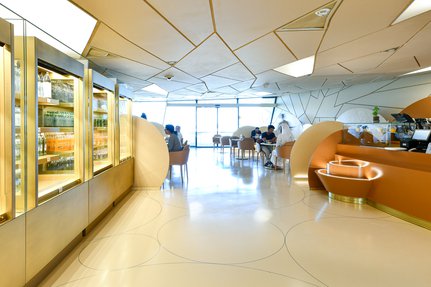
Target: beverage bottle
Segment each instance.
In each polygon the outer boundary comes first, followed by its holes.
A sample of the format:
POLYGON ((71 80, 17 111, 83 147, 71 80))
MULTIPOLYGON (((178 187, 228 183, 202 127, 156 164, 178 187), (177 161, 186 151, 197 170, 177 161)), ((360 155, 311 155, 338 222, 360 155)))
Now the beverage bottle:
POLYGON ((37 85, 38 91, 38 97, 43 98, 44 96, 43 84, 42 79, 44 77, 40 74, 38 74, 38 87, 37 85))
POLYGON ((43 89, 44 97, 51 98, 52 94, 52 89, 51 80, 49 76, 48 71, 43 77, 43 89))

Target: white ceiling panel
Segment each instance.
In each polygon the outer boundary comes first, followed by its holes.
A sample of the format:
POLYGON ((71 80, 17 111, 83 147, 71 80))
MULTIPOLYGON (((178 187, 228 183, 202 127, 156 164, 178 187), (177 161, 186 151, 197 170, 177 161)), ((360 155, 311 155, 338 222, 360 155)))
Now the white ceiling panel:
POLYGON ((359 98, 373 93, 377 91, 386 85, 390 84, 392 82, 390 81, 386 81, 382 82, 378 82, 370 84, 358 85, 353 86, 346 89, 345 89, 339 93, 336 101, 336 105, 338 105, 346 103, 355 100, 359 98))
POLYGON ((202 79, 206 84, 209 90, 211 90, 211 91, 215 89, 227 86, 237 83, 239 81, 224 78, 210 75, 210 76, 203 77, 202 79))
POLYGON ((235 51, 235 52, 241 60, 250 70, 256 74, 264 72, 292 62, 296 60, 294 56, 285 46, 273 32, 267 35, 235 51), (269 54, 268 51, 272 51, 269 54))
POLYGON ((332 18, 327 32, 320 48, 320 51, 324 51, 359 38, 368 34, 376 32, 389 26, 407 6, 412 0, 363 0, 359 1, 355 0, 344 0, 338 8, 335 14, 332 18))
POLYGON ((256 75, 257 78, 253 86, 260 86, 265 84, 266 83, 282 82, 289 81, 293 81, 297 79, 295 78, 290 76, 273 70, 269 70, 267 71, 256 75))
POLYGON ((94 0, 90 1, 84 0, 73 0, 72 2, 83 8, 99 20, 134 43, 151 53, 166 61, 177 61, 194 48, 194 45, 179 33, 144 1, 137 0, 110 1, 107 4, 105 0, 94 0))
POLYGON ((191 84, 197 84, 202 82, 198 79, 174 67, 172 67, 162 72, 156 76, 157 78, 164 79, 164 80, 169 79, 177 82, 181 82, 191 84))
POLYGON ((160 73, 160 70, 134 61, 120 57, 113 57, 110 56, 106 57, 88 57, 89 60, 95 63, 100 66, 105 67, 109 69, 115 70, 124 74, 145 80, 148 78, 160 73))
POLYGON ((188 89, 179 89, 181 90, 177 90, 171 93, 169 93, 168 97, 178 98, 177 97, 177 96, 188 97, 197 98, 201 96, 203 94, 201 93, 191 91, 188 89))
POLYGON ((355 73, 359 73, 368 71, 373 70, 386 61, 390 56, 394 54, 394 51, 388 51, 386 52, 380 52, 369 55, 352 60, 344 62, 341 63, 342 66, 347 68, 351 71, 355 73))
POLYGON ((206 93, 208 90, 207 85, 206 87, 205 83, 202 83, 198 84, 187 87, 187 89, 198 93, 206 93))
POLYGON ((414 34, 420 31, 431 19, 431 11, 414 18, 414 19, 407 20, 383 30, 368 35, 351 42, 338 46, 335 48, 319 53, 315 65, 316 69, 328 66, 335 63, 339 63, 355 59, 367 55, 398 47, 406 43, 412 36, 414 34))
POLYGON ((231 95, 235 95, 239 93, 238 91, 234 89, 229 86, 225 86, 227 87, 218 88, 213 91, 218 92, 225 94, 231 95))
POLYGON ((214 32, 211 15, 210 5, 208 0, 181 0, 181 5, 173 5, 172 0, 149 0, 148 2, 165 17, 183 34, 192 42, 197 45, 214 32))
POLYGON ((287 0, 269 0, 265 1, 257 0, 239 0, 233 1, 213 0, 214 11, 217 31, 230 47, 234 50, 270 32, 321 6, 330 1, 324 0, 303 1, 287 0))
POLYGON ((341 108, 341 106, 336 106, 335 104, 337 96, 336 95, 332 95, 324 98, 318 111, 316 115, 316 117, 336 117, 338 113, 338 112, 341 108))
POLYGON ((289 48, 292 52, 298 59, 302 59, 316 54, 319 45, 323 35, 325 31, 290 31, 288 32, 277 32, 278 35, 289 48))
POLYGON ((89 46, 97 48, 135 61, 160 69, 165 69, 169 68, 169 65, 153 55, 152 55, 143 49, 128 41, 123 37, 102 23, 97 27, 97 30, 94 34, 90 41, 89 46))
POLYGON ((237 59, 226 46, 219 38, 215 33, 201 45, 176 64, 176 67, 198 78, 203 77, 227 67, 237 62, 237 59))
POLYGON ((166 91, 171 92, 173 91, 182 89, 191 85, 188 83, 178 82, 174 80, 161 79, 157 77, 153 77, 153 78, 148 79, 148 81, 157 85, 166 91))
POLYGON ((254 79, 254 75, 241 63, 237 63, 215 73, 214 74, 214 75, 240 81, 247 81, 253 79, 254 79))
POLYGON ((319 76, 330 75, 348 75, 352 74, 352 72, 337 64, 329 66, 328 66, 321 68, 316 68, 314 72, 313 71, 313 75, 319 76))
POLYGON ((229 85, 240 92, 244 91, 249 89, 255 81, 254 79, 248 81, 242 82, 235 84, 229 85))

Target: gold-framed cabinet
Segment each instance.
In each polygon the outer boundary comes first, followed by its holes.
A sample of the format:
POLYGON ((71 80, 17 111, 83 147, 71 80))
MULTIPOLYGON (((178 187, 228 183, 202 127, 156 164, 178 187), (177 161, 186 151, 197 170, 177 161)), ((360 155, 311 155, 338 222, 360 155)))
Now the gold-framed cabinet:
POLYGON ((25 117, 26 129, 25 133, 26 139, 26 183, 27 192, 26 209, 30 209, 84 181, 84 125, 85 113, 84 88, 83 84, 84 74, 84 65, 78 61, 57 50, 35 37, 16 37, 16 58, 18 62, 25 58, 26 68, 20 71, 25 73, 26 79, 24 88, 26 96, 24 100, 26 110, 25 117))
POLYGON ((119 161, 122 162, 132 157, 133 128, 132 121, 132 101, 130 98, 130 92, 122 86, 117 84, 117 89, 116 93, 119 95, 118 107, 119 137, 119 161))
POLYGON ((13 47, 13 26, 0 18, 0 142, 0 224, 14 217, 15 215, 14 200, 15 198, 13 189, 14 185, 13 181, 15 177, 14 172, 15 169, 13 164, 14 160, 13 149, 14 144, 13 119, 14 100, 13 93, 14 90, 12 84, 14 68, 12 55, 13 47))
POLYGON ((114 166, 115 160, 115 132, 116 124, 115 108, 116 104, 115 87, 115 83, 93 69, 86 69, 86 76, 87 97, 89 112, 87 123, 87 136, 86 153, 87 173, 86 178, 90 178, 114 166))

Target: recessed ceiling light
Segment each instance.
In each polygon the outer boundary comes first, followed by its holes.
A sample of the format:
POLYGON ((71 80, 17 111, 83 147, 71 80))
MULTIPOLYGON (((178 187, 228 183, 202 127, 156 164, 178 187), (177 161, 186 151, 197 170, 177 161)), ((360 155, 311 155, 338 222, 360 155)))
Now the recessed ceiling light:
POLYGON ((312 74, 314 67, 315 55, 308 57, 288 64, 274 69, 276 71, 295 77, 299 77, 307 75, 312 74))
POLYGON ((323 8, 315 12, 315 16, 316 15, 320 17, 324 17, 328 15, 329 15, 329 14, 331 10, 332 9, 327 8, 323 8))
POLYGON ((161 88, 157 85, 155 83, 144 88, 142 88, 142 90, 147 92, 165 96, 169 93, 167 91, 161 88))
POLYGON ((426 72, 431 71, 431 66, 421 69, 410 72, 402 75, 402 76, 406 75, 410 75, 413 74, 426 72))
POLYGON ((431 10, 431 1, 429 0, 414 0, 402 13, 392 24, 393 25, 410 18, 431 10))

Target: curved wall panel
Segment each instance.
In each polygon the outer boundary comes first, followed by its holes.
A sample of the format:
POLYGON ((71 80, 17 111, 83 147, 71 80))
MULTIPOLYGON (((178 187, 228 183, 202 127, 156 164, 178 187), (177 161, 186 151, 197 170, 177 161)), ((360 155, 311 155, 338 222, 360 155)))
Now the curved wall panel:
POLYGON ((169 156, 167 147, 164 138, 158 129, 151 123, 138 117, 133 117, 134 133, 134 154, 135 158, 134 181, 134 187, 156 188, 160 188, 167 174, 169 163, 169 156))
POLYGON ((343 125, 341 122, 331 121, 318 123, 312 126, 303 132, 294 144, 290 158, 291 174, 293 178, 308 178, 309 165, 314 152, 322 141, 332 134, 343 129, 343 125))

